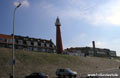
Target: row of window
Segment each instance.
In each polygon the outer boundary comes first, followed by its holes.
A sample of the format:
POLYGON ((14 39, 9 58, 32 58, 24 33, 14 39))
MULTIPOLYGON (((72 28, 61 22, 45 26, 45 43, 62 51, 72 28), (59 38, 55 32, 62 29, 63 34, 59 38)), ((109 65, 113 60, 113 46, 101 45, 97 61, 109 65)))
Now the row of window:
MULTIPOLYGON (((31 51, 35 51, 48 52, 57 52, 54 50, 43 48, 32 47, 28 47, 24 48, 22 46, 18 46, 15 48, 20 49, 22 49, 31 51)), ((8 45, 9 48, 12 48, 13 45, 8 45)))
MULTIPOLYGON (((41 43, 35 41, 33 42, 29 41, 17 40, 15 42, 19 45, 26 45, 31 46, 35 46, 48 47, 53 47, 54 48, 55 47, 54 44, 45 43, 41 42, 41 43)), ((12 39, 8 39, 7 42, 4 38, 0 38, 0 41, 5 42, 12 43, 13 41, 12 39)))
POLYGON ((4 41, 5 39, 4 38, 0 38, 0 41, 4 41))
POLYGON ((23 45, 34 46, 49 47, 53 47, 54 49, 54 45, 49 43, 45 43, 41 42, 42 43, 38 42, 34 41, 36 42, 26 41, 19 40, 15 42, 19 45, 23 45))
POLYGON ((0 39, 1 42, 5 42, 12 43, 13 40, 11 39, 5 40, 7 39, 1 38, 0 39))
POLYGON ((30 40, 31 41, 35 40, 39 42, 39 41, 43 41, 45 43, 47 41, 44 40, 31 38, 27 37, 28 38, 23 37, 25 38, 21 37, 17 37, 17 36, 14 38, 18 39, 22 38, 22 40, 27 40, 25 41, 30 40))

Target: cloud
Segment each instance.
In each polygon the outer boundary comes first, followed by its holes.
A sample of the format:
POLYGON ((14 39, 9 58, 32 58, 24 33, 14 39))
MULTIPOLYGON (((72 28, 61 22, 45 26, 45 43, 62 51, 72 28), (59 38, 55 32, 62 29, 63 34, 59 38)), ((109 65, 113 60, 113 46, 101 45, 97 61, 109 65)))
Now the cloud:
POLYGON ((56 5, 55 3, 47 2, 43 1, 46 3, 44 5, 41 3, 44 8, 44 11, 45 9, 47 13, 48 11, 48 15, 59 16, 65 19, 72 19, 79 20, 83 20, 89 23, 95 25, 100 26, 104 25, 103 26, 111 25, 118 26, 120 25, 119 19, 120 21, 120 0, 115 0, 117 1, 111 0, 107 0, 106 2, 104 1, 102 2, 101 0, 101 2, 97 0, 78 0, 80 1, 76 0, 64 0, 66 1, 61 0, 62 3, 63 1, 62 7, 61 5, 56 5), (61 6, 61 8, 59 7, 61 6))
POLYGON ((20 3, 18 2, 14 2, 13 5, 16 6, 20 3))
MULTIPOLYGON (((20 1, 22 5, 21 6, 25 7, 29 7, 30 6, 30 2, 29 4, 28 0, 22 0, 20 1)), ((14 2, 13 5, 16 6, 20 3, 18 2, 14 2)))
MULTIPOLYGON (((106 26, 109 25, 120 26, 120 21, 119 23, 120 17, 120 7, 119 3, 120 5, 120 0, 115 0, 117 1, 111 0, 109 2, 102 4, 101 4, 97 6, 91 10, 88 9, 85 13, 85 11, 82 11, 83 14, 80 14, 82 13, 78 10, 80 9, 77 9, 78 16, 82 19, 87 21, 92 24, 96 25, 100 25, 101 27, 101 24, 105 26, 106 24, 106 26)), ((77 12, 73 10, 74 12, 73 12, 73 16, 77 19, 75 14, 74 13, 75 12, 77 12)))
MULTIPOLYGON (((82 3, 83 7, 82 8, 78 8, 76 5, 76 7, 71 9, 71 12, 69 9, 68 12, 65 12, 65 10, 63 14, 72 18, 78 19, 79 21, 79 19, 82 20, 80 19, 87 21, 89 23, 96 25, 101 25, 99 26, 104 25, 104 26, 107 25, 105 26, 110 25, 119 26, 120 24, 119 19, 120 21, 120 7, 119 3, 120 5, 120 0, 115 0, 117 1, 111 0, 108 2, 103 4, 95 5, 95 2, 90 1, 92 2, 90 6, 89 4, 88 7, 86 7, 88 3, 82 3), (76 8, 78 9, 75 9, 76 8)), ((77 2, 76 4, 78 4, 77 2)))
POLYGON ((119 19, 120 21, 120 7, 119 3, 120 5, 120 0, 115 0, 117 1, 111 0, 109 0, 111 1, 100 6, 94 11, 93 12, 91 15, 90 13, 86 19, 87 19, 93 24, 97 24, 95 25, 102 24, 110 24, 118 26, 120 25, 119 19))
MULTIPOLYGON (((74 0, 67 1, 69 0, 63 1, 64 3, 66 3, 66 5, 63 4, 62 6, 59 7, 59 5, 58 6, 56 6, 58 4, 52 3, 48 1, 43 1, 40 3, 40 8, 41 8, 48 13, 49 16, 50 14, 54 16, 60 16, 60 17, 64 17, 65 16, 65 17, 69 17, 69 16, 72 17, 73 14, 71 14, 71 11, 72 13, 74 12, 74 14, 78 13, 78 12, 72 11, 73 9, 70 8, 72 7, 73 5, 71 5, 71 3, 70 3, 71 1, 74 1, 74 0), (64 6, 64 8, 62 8, 64 6), (68 3, 69 2, 69 3, 68 3), (70 6, 69 5, 70 5, 70 6), (71 6, 71 7, 70 7, 71 6)), ((62 0, 61 1, 62 2, 62 0)))
POLYGON ((93 1, 88 0, 84 1, 85 0, 78 0, 80 1, 76 0, 61 0, 59 3, 63 4, 61 5, 63 6, 55 4, 55 3, 56 2, 52 3, 48 1, 43 1, 40 3, 40 7, 44 9, 45 11, 46 9, 46 12, 50 13, 48 14, 52 14, 56 15, 53 13, 56 13, 58 17, 59 16, 66 18, 69 18, 67 19, 72 18, 79 19, 80 17, 80 19, 86 16, 86 13, 90 12, 88 11, 94 8, 94 6, 98 5, 97 4, 96 0, 91 0, 93 1), (62 2, 64 3, 61 3, 62 2))
POLYGON ((31 4, 27 1, 29 0, 23 0, 22 3, 23 6, 27 7, 31 4))

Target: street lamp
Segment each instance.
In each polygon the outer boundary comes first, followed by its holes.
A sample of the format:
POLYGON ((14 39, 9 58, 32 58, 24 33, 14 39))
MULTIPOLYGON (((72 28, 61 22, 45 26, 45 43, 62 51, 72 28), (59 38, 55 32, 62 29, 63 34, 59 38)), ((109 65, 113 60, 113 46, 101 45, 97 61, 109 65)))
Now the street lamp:
POLYGON ((15 67, 14 69, 15 65, 15 46, 14 33, 15 20, 15 15, 16 9, 20 7, 21 5, 20 1, 19 4, 15 7, 13 15, 13 36, 12 43, 13 41, 13 46, 12 59, 12 72, 10 78, 15 78, 14 71, 15 67))

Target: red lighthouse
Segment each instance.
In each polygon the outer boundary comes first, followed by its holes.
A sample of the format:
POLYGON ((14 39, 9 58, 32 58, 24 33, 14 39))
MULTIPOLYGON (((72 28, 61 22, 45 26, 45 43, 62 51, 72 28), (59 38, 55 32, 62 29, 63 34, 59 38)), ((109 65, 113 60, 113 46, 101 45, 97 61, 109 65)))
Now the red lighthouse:
POLYGON ((61 32, 60 28, 61 24, 59 19, 58 16, 55 23, 56 29, 56 47, 57 53, 61 54, 62 52, 63 54, 63 47, 62 43, 61 32))

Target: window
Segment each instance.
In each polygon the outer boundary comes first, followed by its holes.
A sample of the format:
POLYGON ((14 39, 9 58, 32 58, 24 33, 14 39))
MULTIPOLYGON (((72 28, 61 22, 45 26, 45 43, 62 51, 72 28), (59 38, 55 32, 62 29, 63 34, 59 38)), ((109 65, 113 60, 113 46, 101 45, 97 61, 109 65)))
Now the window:
POLYGON ((4 38, 0 38, 0 41, 4 41, 5 39, 4 38))
POLYGON ((38 46, 38 43, 36 42, 34 42, 34 46, 38 46))
POLYGON ((9 48, 12 48, 14 46, 12 45, 8 45, 9 48))
POLYGON ((45 40, 44 43, 46 42, 45 40))
POLYGON ((52 47, 51 43, 50 46, 51 47, 52 47))
POLYGON ((22 40, 18 40, 18 44, 21 45, 23 44, 23 41, 22 40))
POLYGON ((45 45, 48 47, 50 47, 50 45, 48 44, 45 45))
POLYGON ((33 42, 31 42, 31 45, 33 45, 33 42))
POLYGON ((0 42, 6 42, 6 39, 2 38, 0 38, 0 42))
POLYGON ((0 47, 6 47, 6 45, 4 44, 0 44, 0 47))
POLYGON ((55 47, 53 43, 52 47, 54 48, 55 47))
POLYGON ((32 47, 28 47, 28 50, 31 51, 32 51, 32 47))
POLYGON ((22 46, 18 46, 18 49, 23 49, 23 47, 22 46))
POLYGON ((28 40, 28 38, 24 38, 24 40, 28 40))
POLYGON ((64 72, 64 69, 60 69, 60 72, 64 72))
POLYGON ((8 42, 11 43, 13 42, 13 39, 8 39, 8 42))
POLYGON ((44 43, 41 43, 41 47, 44 47, 44 43))
POLYGON ((30 46, 31 46, 31 42, 29 41, 27 41, 27 45, 30 46))
POLYGON ((47 51, 45 49, 41 49, 42 53, 43 52, 47 51))
POLYGON ((26 45, 26 41, 23 41, 23 44, 26 45))
POLYGON ((38 48, 34 48, 34 51, 38 51, 38 48))
POLYGON ((46 47, 46 44, 43 45, 46 47))
POLYGON ((38 46, 41 46, 41 43, 38 43, 38 46))
POLYGON ((57 50, 53 50, 54 54, 56 51, 57 50))

